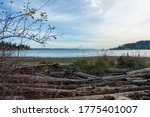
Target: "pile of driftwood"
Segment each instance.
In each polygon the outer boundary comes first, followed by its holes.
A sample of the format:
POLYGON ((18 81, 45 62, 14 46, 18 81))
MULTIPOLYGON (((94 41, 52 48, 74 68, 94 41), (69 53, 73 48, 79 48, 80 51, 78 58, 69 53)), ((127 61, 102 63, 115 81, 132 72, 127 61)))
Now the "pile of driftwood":
POLYGON ((0 74, 0 99, 22 99, 20 100, 27 99, 51 99, 49 100, 56 99, 61 99, 90 100, 94 100, 92 99, 101 100, 134 100, 132 99, 143 100, 150 99, 150 68, 143 69, 139 70, 131 71, 124 69, 110 69, 108 70, 108 74, 104 76, 96 76, 80 72, 76 72, 72 70, 68 70, 63 68, 62 66, 58 64, 54 64, 54 65, 45 66, 41 65, 37 66, 23 67, 21 67, 12 72, 8 74, 2 75, 4 74, 0 74))

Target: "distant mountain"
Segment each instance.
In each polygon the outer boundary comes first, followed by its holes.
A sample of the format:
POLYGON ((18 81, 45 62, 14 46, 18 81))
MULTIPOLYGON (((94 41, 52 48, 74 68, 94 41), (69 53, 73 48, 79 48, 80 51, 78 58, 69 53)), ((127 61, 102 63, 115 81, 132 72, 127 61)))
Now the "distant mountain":
POLYGON ((125 44, 115 48, 111 48, 111 50, 122 50, 135 49, 150 49, 150 40, 146 41, 139 41, 135 43, 131 43, 125 44))

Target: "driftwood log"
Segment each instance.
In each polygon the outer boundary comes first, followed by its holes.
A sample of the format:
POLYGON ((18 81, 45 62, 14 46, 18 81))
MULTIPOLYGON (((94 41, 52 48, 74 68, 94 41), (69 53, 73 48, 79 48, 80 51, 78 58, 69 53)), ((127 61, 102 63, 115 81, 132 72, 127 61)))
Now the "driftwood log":
MULTIPOLYGON (((124 73, 123 74, 114 76, 115 75, 105 76, 96 76, 80 72, 67 72, 67 76, 65 71, 63 70, 58 72, 54 71, 49 71, 45 75, 43 71, 42 75, 40 72, 35 74, 36 75, 29 74, 13 73, 5 76, 5 79, 3 75, 4 74, 0 74, 0 99, 150 99, 150 68, 146 68, 146 69, 130 71, 130 72, 124 70, 120 72, 124 73)), ((116 69, 116 72, 118 72, 118 69, 116 69)), ((42 66, 37 66, 40 67, 42 66)))

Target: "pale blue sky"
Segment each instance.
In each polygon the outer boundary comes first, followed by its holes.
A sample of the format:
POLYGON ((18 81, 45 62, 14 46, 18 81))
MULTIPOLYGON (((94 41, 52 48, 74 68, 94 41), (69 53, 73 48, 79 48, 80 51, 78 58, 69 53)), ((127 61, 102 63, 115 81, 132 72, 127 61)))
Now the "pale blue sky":
MULTIPOLYGON (((47 43, 45 47, 62 48, 80 48, 78 47, 85 48, 111 48, 125 43, 138 41, 139 40, 150 40, 150 0, 50 0, 49 2, 42 10, 47 12, 49 21, 48 23, 56 27, 55 33, 64 33, 63 37, 56 40, 53 40, 47 43)), ((38 7, 43 4, 47 0, 33 0, 32 7, 38 7)), ((12 0, 17 4, 13 6, 14 10, 18 10, 22 8, 21 5, 21 0, 12 0)), ((33 42, 30 42, 31 47, 42 47, 41 45, 33 42)))

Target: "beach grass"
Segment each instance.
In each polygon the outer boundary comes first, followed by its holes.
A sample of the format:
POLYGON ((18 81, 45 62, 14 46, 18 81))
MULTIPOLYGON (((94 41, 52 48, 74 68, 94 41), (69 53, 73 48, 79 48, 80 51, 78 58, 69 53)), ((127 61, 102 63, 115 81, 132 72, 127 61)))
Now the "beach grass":
POLYGON ((95 75, 101 75, 106 73, 109 68, 117 68, 122 69, 120 68, 133 69, 140 69, 148 67, 150 67, 150 64, 146 62, 147 61, 143 58, 139 56, 138 57, 128 56, 130 55, 117 57, 112 57, 105 55, 104 56, 96 57, 88 59, 89 58, 82 58, 78 60, 76 60, 73 64, 74 67, 79 71, 92 74, 95 75))

